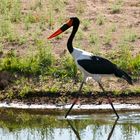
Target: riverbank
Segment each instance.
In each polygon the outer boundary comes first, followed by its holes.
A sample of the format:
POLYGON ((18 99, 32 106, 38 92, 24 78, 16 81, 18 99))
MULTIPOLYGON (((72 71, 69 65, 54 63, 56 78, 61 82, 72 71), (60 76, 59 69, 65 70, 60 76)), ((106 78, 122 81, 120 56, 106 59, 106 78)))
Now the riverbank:
MULTIPOLYGON (((53 79, 50 77, 44 76, 44 80, 45 78, 47 79, 37 83, 37 79, 36 77, 33 81, 33 78, 24 79, 22 83, 21 84, 17 83, 17 84, 13 83, 9 84, 7 89, 1 90, 0 98, 0 102, 7 103, 7 104, 12 103, 18 104, 18 103, 30 105, 33 104, 44 105, 44 104, 60 106, 67 105, 72 103, 77 93, 78 89, 80 85, 80 78, 76 83, 74 80, 68 79, 53 79)), ((103 93, 96 82, 93 80, 89 80, 87 84, 86 82, 83 87, 82 91, 79 95, 79 103, 82 105, 88 104, 93 105, 108 104, 107 96, 109 96, 113 102, 113 103, 118 104, 140 104, 140 83, 139 79, 135 81, 133 79, 133 85, 128 85, 123 79, 115 78, 105 78, 101 80, 106 91, 106 93, 103 93)))
MULTIPOLYGON (((35 105, 43 106, 47 105, 59 107, 62 107, 66 105, 70 105, 73 101, 77 93, 76 92, 70 93, 71 92, 64 93, 52 92, 41 92, 31 93, 31 92, 21 98, 20 96, 13 98, 6 98, 2 100, 0 102, 8 105, 12 103, 13 104, 19 104, 18 106, 23 105, 28 105, 26 106, 35 105)), ((140 93, 138 92, 130 92, 132 93, 125 92, 118 94, 114 94, 113 92, 109 92, 109 90, 107 93, 99 92, 91 93, 93 92, 83 93, 79 95, 79 100, 77 103, 77 105, 97 105, 108 104, 107 96, 109 96, 114 104, 123 104, 140 105, 140 93)))

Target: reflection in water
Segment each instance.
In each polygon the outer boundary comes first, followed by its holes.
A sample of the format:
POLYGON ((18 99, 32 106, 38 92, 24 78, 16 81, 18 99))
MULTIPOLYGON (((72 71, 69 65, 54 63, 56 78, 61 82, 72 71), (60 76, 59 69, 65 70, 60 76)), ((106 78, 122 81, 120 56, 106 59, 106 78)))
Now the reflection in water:
MULTIPOLYGON (((76 130, 76 127, 75 129, 71 121, 72 120, 67 120, 67 121, 69 125, 73 131, 77 138, 77 140, 81 140, 78 130, 76 130)), ((107 140, 110 140, 113 133, 116 125, 119 118, 117 118, 114 123, 112 128, 108 136, 107 140)))
POLYGON ((114 131, 114 130, 119 118, 117 118, 114 123, 112 128, 108 136, 107 140, 110 140, 111 137, 114 131))
POLYGON ((61 140, 115 140, 139 140, 140 136, 140 113, 138 112, 134 112, 122 113, 119 120, 115 120, 115 116, 113 115, 108 114, 104 114, 84 115, 70 116, 69 120, 65 119, 64 120, 64 116, 58 116, 43 114, 38 114, 32 111, 27 111, 23 110, 21 111, 17 110, 13 110, 5 109, 7 110, 0 109, 0 140, 61 140))
POLYGON ((76 130, 72 124, 73 123, 69 120, 67 120, 68 123, 75 134, 78 140, 81 140, 78 130, 76 130))

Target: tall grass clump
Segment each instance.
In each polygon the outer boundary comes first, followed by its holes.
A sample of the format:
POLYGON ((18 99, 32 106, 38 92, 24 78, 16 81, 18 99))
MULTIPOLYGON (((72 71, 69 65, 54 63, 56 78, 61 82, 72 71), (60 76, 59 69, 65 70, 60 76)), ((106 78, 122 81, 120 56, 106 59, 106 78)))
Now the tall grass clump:
POLYGON ((6 20, 2 18, 1 17, 0 24, 0 37, 2 38, 6 38, 8 35, 13 33, 13 26, 10 20, 6 20))
POLYGON ((105 19, 104 15, 100 14, 98 14, 96 20, 96 24, 101 26, 102 25, 105 23, 105 19))
POLYGON ((123 5, 123 1, 121 0, 118 0, 114 1, 114 2, 111 6, 111 12, 112 14, 116 14, 120 13, 121 10, 123 5))
POLYGON ((124 35, 123 39, 124 37, 124 41, 131 42, 135 42, 138 38, 138 36, 136 32, 132 30, 129 30, 125 31, 124 35))
POLYGON ((20 2, 21 4, 20 0, 1 0, 0 5, 0 12, 2 16, 6 19, 11 21, 12 22, 19 22, 21 19, 21 6, 20 2))
POLYGON ((74 61, 71 57, 67 56, 69 57, 65 57, 63 61, 63 66, 66 72, 66 75, 64 76, 71 77, 76 77, 77 71, 77 67, 74 61))
POLYGON ((50 68, 50 74, 56 78, 75 78, 77 73, 77 67, 73 59, 69 56, 63 56, 63 59, 56 61, 57 65, 56 63, 53 67, 50 68))
POLYGON ((16 71, 17 70, 17 66, 19 63, 19 59, 17 59, 15 52, 12 50, 10 50, 6 55, 5 53, 5 57, 1 59, 1 69, 4 70, 16 71))
POLYGON ((88 30, 89 26, 90 28, 91 21, 87 19, 85 19, 82 21, 83 29, 84 30, 86 30, 84 31, 88 30))
POLYGON ((16 31, 15 29, 14 31, 14 26, 10 20, 1 19, 0 22, 0 40, 1 42, 5 42, 5 41, 12 44, 12 45, 16 44, 21 45, 25 43, 26 43, 27 39, 26 35, 19 35, 16 31))
POLYGON ((133 54, 127 49, 123 50, 119 50, 119 51, 116 55, 116 52, 109 54, 110 59, 112 59, 115 64, 116 64, 121 68, 125 70, 129 73, 130 73, 135 76, 139 76, 140 74, 140 54, 136 54, 135 56, 131 55, 133 54))
POLYGON ((20 45, 24 44, 27 40, 25 36, 22 35, 22 36, 17 33, 17 30, 16 30, 18 26, 16 28, 17 23, 21 22, 23 20, 23 16, 21 10, 22 12, 21 7, 21 1, 19 0, 1 0, 0 3, 0 39, 2 42, 6 42, 5 41, 12 44, 12 45, 16 44, 20 45))
POLYGON ((131 56, 131 60, 129 64, 130 69, 134 70, 133 71, 132 73, 138 76, 140 76, 140 54, 138 54, 134 57, 131 56))
POLYGON ((37 50, 35 50, 36 52, 32 54, 25 59, 22 59, 21 61, 22 65, 21 66, 21 70, 25 73, 37 74, 38 75, 48 74, 50 72, 48 72, 50 67, 51 67, 54 61, 54 58, 51 52, 51 48, 50 50, 49 46, 42 45, 41 42, 37 42, 41 45, 43 46, 37 46, 37 50))
POLYGON ((20 73, 25 74, 39 75, 43 74, 47 74, 49 69, 49 67, 51 67, 54 60, 52 54, 51 55, 51 50, 46 47, 43 47, 43 45, 41 49, 41 47, 37 49, 35 53, 26 56, 26 55, 22 57, 22 56, 18 57, 14 51, 10 51, 3 59, 2 57, 1 65, 1 69, 4 70, 20 73))
POLYGON ((29 85, 25 84, 22 88, 20 92, 19 91, 19 95, 22 99, 23 98, 31 91, 32 91, 31 87, 29 85))
POLYGON ((105 33, 105 35, 103 39, 104 44, 106 45, 111 44, 112 37, 112 33, 108 31, 105 33))
POLYGON ((89 41, 91 44, 98 45, 99 43, 99 37, 97 33, 98 32, 93 31, 90 35, 89 37, 89 41))

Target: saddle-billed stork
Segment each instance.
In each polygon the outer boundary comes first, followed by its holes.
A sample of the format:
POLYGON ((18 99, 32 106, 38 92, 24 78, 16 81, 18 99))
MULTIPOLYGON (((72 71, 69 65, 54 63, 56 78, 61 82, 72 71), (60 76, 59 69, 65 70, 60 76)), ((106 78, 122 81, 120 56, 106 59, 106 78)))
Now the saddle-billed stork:
MULTIPOLYGON (((132 85, 132 80, 130 76, 125 72, 119 68, 114 64, 108 60, 99 56, 96 56, 91 53, 88 52, 80 49, 78 48, 74 48, 73 45, 73 40, 78 29, 80 22, 78 18, 76 17, 71 17, 67 23, 66 23, 59 29, 50 36, 47 38, 50 39, 54 37, 55 37, 65 31, 69 28, 73 26, 73 29, 70 36, 69 37, 67 43, 67 48, 70 53, 73 57, 77 66, 81 70, 83 75, 83 79, 78 92, 74 101, 67 113, 66 112, 65 118, 66 118, 70 111, 76 103, 78 99, 79 93, 80 93, 84 83, 87 79, 88 77, 92 77, 99 85, 100 88, 105 92, 105 91, 101 83, 101 79, 102 77, 108 75, 106 76, 114 75, 117 77, 119 77, 125 79, 128 83, 132 85)), ((109 102, 113 110, 117 117, 118 119, 119 117, 119 116, 116 111, 110 98, 107 96, 109 102)))

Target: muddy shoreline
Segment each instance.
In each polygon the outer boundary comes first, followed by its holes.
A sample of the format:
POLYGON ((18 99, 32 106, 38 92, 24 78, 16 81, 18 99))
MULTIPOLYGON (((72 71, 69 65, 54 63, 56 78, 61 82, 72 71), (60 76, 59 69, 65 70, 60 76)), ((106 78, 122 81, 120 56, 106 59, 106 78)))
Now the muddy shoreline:
MULTIPOLYGON (((76 95, 76 93, 53 93, 47 92, 49 93, 43 92, 35 92, 37 93, 33 93, 27 94, 28 95, 23 97, 25 98, 17 97, 16 97, 12 99, 6 98, 0 101, 0 109, 4 111, 5 110, 13 110, 16 112, 25 112, 33 114, 52 115, 60 115, 64 116, 67 110, 68 110, 76 95)), ((105 93, 99 92, 93 93, 89 92, 89 93, 79 95, 79 100, 72 110, 70 114, 73 115, 86 115, 98 113, 109 113, 113 115, 113 112, 109 103, 108 104, 107 96, 109 96, 113 102, 114 105, 118 113, 127 112, 135 112, 140 111, 140 93, 122 93, 118 95, 114 94, 113 92, 109 92, 105 93)))
MULTIPOLYGON (((3 103, 21 103, 29 105, 33 104, 37 104, 39 105, 43 104, 58 105, 67 105, 72 103, 75 98, 75 97, 77 93, 73 92, 74 93, 62 93, 52 92, 54 93, 48 92, 39 92, 33 93, 35 92, 31 92, 22 98, 18 96, 11 99, 9 98, 2 99, 0 102, 3 103)), ((104 104, 108 104, 107 96, 108 97, 110 97, 113 103, 118 104, 139 104, 140 106, 140 93, 136 92, 126 93, 115 94, 112 92, 102 93, 104 92, 96 92, 94 93, 90 92, 88 93, 84 93, 79 95, 79 99, 77 103, 78 104, 84 105, 88 104, 99 105, 104 104)))

